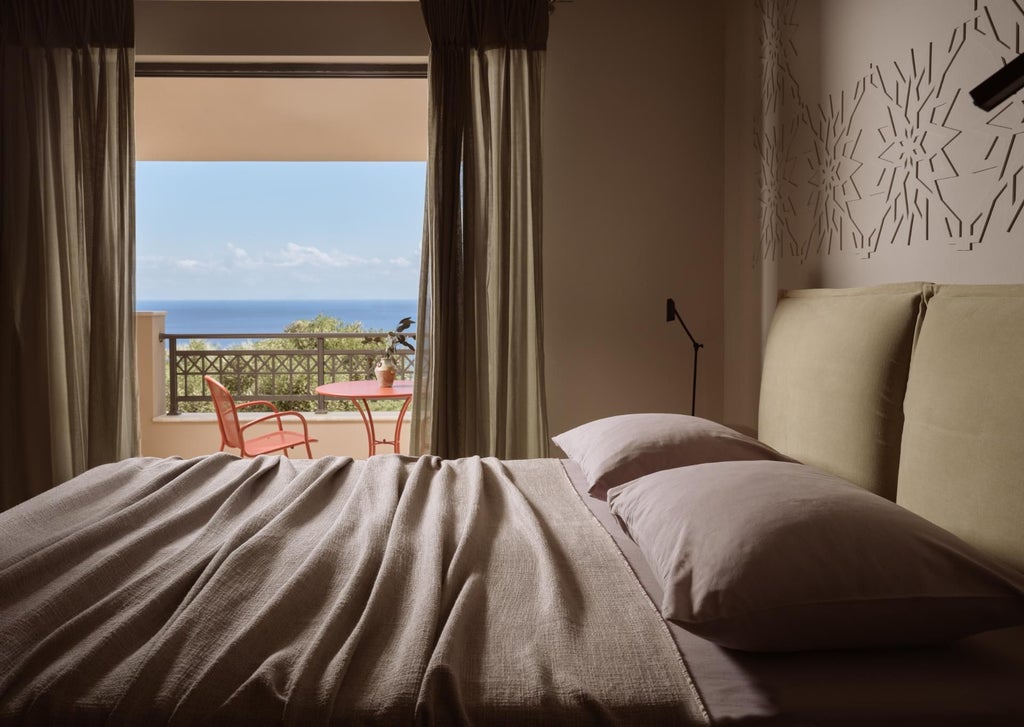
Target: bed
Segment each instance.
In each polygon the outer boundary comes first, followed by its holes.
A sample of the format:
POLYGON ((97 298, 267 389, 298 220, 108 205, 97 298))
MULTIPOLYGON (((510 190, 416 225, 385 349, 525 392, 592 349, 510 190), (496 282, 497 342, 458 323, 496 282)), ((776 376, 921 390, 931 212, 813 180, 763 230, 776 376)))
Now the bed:
POLYGON ((401 457, 241 460, 223 453, 193 460, 137 459, 98 468, 0 515, 0 723, 9 724, 337 724, 1024 725, 1024 488, 1024 286, 944 286, 918 283, 845 290, 795 291, 782 295, 766 347, 758 441, 698 418, 669 414, 625 415, 583 425, 556 438, 567 459, 508 461, 401 457))

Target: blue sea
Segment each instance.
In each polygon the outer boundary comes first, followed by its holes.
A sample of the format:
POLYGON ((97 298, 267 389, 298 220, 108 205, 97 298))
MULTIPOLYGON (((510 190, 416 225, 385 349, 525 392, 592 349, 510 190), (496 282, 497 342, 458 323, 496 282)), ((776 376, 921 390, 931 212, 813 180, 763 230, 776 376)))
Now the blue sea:
POLYGON ((417 318, 417 300, 380 300, 138 300, 135 308, 140 311, 166 311, 165 332, 174 334, 240 333, 249 334, 280 333, 291 321, 312 319, 321 313, 338 318, 346 324, 361 322, 364 330, 392 330, 403 317, 417 318))

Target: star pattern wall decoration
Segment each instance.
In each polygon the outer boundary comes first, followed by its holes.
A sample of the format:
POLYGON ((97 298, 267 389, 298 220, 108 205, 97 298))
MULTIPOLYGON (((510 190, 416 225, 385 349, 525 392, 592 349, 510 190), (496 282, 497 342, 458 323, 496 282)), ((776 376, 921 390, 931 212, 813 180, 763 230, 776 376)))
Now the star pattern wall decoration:
POLYGON ((973 33, 986 40, 991 50, 1000 57, 1004 65, 1024 51, 1024 41, 1021 22, 1024 17, 1024 5, 1021 0, 973 0, 974 12, 969 21, 969 26, 973 33))
POLYGON ((994 134, 995 138, 984 161, 995 163, 990 169, 998 169, 998 191, 989 214, 991 215, 997 204, 1008 205, 1010 218, 1005 232, 1011 232, 1017 229, 1024 230, 1024 221, 1021 216, 1024 211, 1024 100, 1019 99, 1008 102, 996 112, 986 125, 997 130, 994 134))
MULTIPOLYGON (((972 165, 971 174, 978 182, 991 186, 994 192, 977 211, 972 221, 973 226, 981 231, 976 242, 983 242, 986 231, 1011 233, 1015 230, 1024 230, 1022 215, 1024 211, 1024 99, 1017 93, 992 112, 980 132, 984 139, 984 155, 972 165)), ((1024 4, 1019 0, 997 0, 986 2, 974 0, 975 14, 969 26, 973 38, 1004 65, 1024 51, 1024 4)))
POLYGON ((949 147, 963 132, 949 125, 951 112, 961 100, 960 88, 950 93, 944 82, 950 66, 963 47, 963 32, 958 30, 959 38, 955 38, 944 58, 937 61, 935 47, 931 44, 922 58, 912 49, 907 61, 872 67, 869 83, 885 106, 885 122, 875 129, 883 147, 877 158, 881 170, 871 194, 880 199, 884 211, 868 235, 868 258, 878 252, 880 244, 912 243, 916 237, 926 241, 932 238, 935 225, 941 220, 952 234, 963 235, 963 220, 951 205, 943 191, 943 181, 957 177, 959 173, 949 154, 949 147))
POLYGON ((784 255, 799 255, 800 245, 792 224, 796 216, 794 197, 799 192, 795 170, 798 155, 794 153, 802 127, 799 119, 789 112, 790 107, 800 108, 799 88, 792 70, 793 59, 798 55, 794 41, 796 0, 758 0, 761 23, 761 106, 755 129, 755 145, 759 159, 760 214, 760 245, 754 259, 775 259, 784 255))
POLYGON ((785 126, 777 125, 762 132, 757 141, 760 169, 761 244, 758 256, 763 259, 776 259, 786 254, 794 256, 799 255, 801 246, 792 227, 792 221, 797 214, 793 200, 798 188, 795 179, 796 158, 791 151, 799 124, 795 119, 785 126))
POLYGON ((812 133, 812 150, 805 156, 810 173, 806 181, 810 189, 810 195, 807 203, 813 223, 802 247, 801 257, 806 259, 811 252, 830 254, 834 248, 842 251, 847 240, 853 249, 864 249, 865 237, 854 216, 851 206, 862 199, 856 176, 864 164, 857 159, 858 147, 864 130, 855 127, 853 123, 865 92, 866 81, 859 81, 849 101, 843 91, 837 103, 830 95, 827 109, 820 104, 815 111, 805 106, 803 115, 805 123, 812 133))
POLYGON ((869 64, 848 88, 818 90, 811 58, 801 56, 800 33, 801 5, 793 0, 758 0, 761 28, 761 114, 754 128, 761 190, 761 237, 756 259, 773 260, 790 257, 803 261, 818 255, 853 254, 869 262, 893 246, 947 245, 968 253, 991 237, 1024 229, 1024 101, 1017 94, 989 115, 974 107, 967 91, 981 81, 977 68, 997 68, 1024 52, 1024 0, 974 0, 962 19, 943 37, 869 64))
POLYGON ((787 94, 799 93, 799 86, 794 76, 792 63, 794 58, 799 55, 793 39, 793 31, 797 26, 795 19, 797 4, 795 0, 758 0, 761 21, 762 113, 767 117, 779 110, 787 94))

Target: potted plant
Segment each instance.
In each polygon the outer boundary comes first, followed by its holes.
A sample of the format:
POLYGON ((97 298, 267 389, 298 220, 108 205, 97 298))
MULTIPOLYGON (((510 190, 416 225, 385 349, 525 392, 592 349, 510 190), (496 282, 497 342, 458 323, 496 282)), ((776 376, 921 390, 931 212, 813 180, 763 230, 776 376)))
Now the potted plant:
POLYGON ((365 337, 362 343, 382 345, 381 356, 374 370, 379 385, 383 388, 389 388, 393 386, 397 370, 394 359, 398 346, 403 347, 411 351, 416 349, 403 333, 412 326, 414 322, 410 317, 401 319, 394 330, 380 335, 365 337))

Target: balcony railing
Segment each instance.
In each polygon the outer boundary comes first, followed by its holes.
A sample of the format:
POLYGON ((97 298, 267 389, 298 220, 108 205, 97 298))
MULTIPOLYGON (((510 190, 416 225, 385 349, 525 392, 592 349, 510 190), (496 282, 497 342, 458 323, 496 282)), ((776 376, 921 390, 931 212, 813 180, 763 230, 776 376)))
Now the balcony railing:
MULTIPOLYGON (((160 333, 159 339, 168 343, 168 414, 177 415, 185 402, 210 402, 203 377, 209 375, 223 382, 239 402, 266 399, 276 402, 315 402, 317 413, 327 412, 325 397, 315 394, 316 387, 329 382, 373 379, 375 366, 381 355, 376 348, 340 348, 348 340, 360 340, 375 333, 358 333, 176 334, 160 333), (242 341, 243 348, 199 349, 178 345, 182 341, 226 340, 242 341), (257 348, 264 340, 295 340, 295 348, 257 348)), ((394 357, 398 378, 407 380, 411 375, 414 363, 414 352, 400 350, 394 357)), ((407 338, 414 339, 415 334, 405 334, 407 338)))

